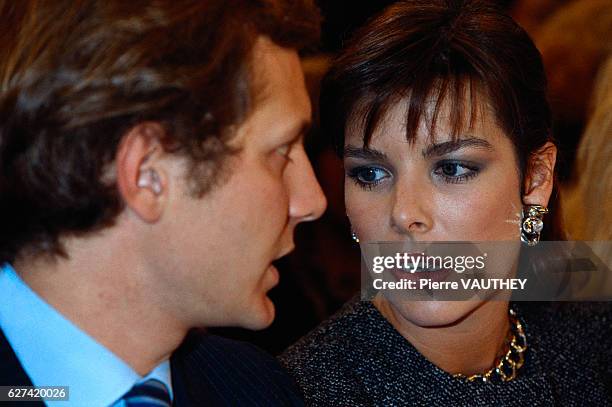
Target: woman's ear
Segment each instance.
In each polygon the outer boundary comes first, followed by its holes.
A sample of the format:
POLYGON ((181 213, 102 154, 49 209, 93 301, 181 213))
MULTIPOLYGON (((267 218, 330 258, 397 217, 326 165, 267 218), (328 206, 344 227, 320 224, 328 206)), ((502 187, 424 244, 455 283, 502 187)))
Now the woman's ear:
POLYGON ((557 149, 553 143, 548 142, 530 155, 526 168, 526 173, 524 178, 523 191, 523 204, 547 206, 552 192, 554 181, 554 170, 556 161, 557 149))

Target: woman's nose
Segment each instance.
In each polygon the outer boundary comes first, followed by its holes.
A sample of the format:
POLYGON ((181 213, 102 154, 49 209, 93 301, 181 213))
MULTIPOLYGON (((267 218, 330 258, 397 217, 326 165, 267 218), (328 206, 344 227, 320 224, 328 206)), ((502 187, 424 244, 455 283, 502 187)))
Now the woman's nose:
POLYGON ((421 235, 426 233, 432 229, 433 225, 431 194, 425 183, 408 183, 399 181, 395 186, 393 195, 392 208, 390 218, 390 223, 391 227, 397 234, 404 235, 408 234, 415 235, 421 235))

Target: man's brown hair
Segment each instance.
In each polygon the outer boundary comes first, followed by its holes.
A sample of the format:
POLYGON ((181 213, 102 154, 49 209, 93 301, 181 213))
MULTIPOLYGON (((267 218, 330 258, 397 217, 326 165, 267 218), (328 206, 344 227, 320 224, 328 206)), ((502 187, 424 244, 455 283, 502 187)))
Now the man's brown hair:
POLYGON ((63 254, 58 238, 66 234, 79 235, 111 225, 123 205, 115 184, 105 177, 122 137, 129 128, 142 121, 157 121, 165 127, 167 134, 164 144, 168 150, 186 156, 192 164, 189 172, 196 194, 201 196, 211 188, 224 159, 230 152, 226 144, 232 133, 229 129, 243 120, 252 107, 253 93, 250 78, 251 51, 257 36, 265 35, 278 45, 298 49, 315 42, 319 33, 319 13, 309 0, 106 0, 0 1, 0 257, 0 261, 11 261, 22 252, 63 254))

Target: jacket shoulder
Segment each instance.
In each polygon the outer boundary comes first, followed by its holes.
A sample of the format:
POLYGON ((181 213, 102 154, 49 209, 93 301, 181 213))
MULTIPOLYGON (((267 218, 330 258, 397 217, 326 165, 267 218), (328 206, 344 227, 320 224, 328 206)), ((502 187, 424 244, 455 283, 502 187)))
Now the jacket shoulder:
POLYGON ((201 333, 191 335, 173 356, 172 361, 173 368, 183 381, 190 399, 201 402, 205 401, 212 405, 241 405, 300 406, 304 404, 291 378, 274 358, 252 344, 201 333))
POLYGON ((369 404, 367 395, 361 393, 365 387, 362 380, 368 353, 371 349, 371 331, 367 325, 372 319, 368 318, 368 305, 359 301, 350 301, 339 312, 323 323, 286 350, 279 358, 280 362, 294 378, 301 390, 307 405, 360 405, 369 404))

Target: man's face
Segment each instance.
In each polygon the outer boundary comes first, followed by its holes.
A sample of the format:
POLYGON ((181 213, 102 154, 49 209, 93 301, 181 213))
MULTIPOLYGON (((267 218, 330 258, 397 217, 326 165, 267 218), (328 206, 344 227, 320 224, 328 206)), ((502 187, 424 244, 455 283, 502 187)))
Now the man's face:
POLYGON ((255 70, 255 80, 261 90, 250 114, 240 127, 230 144, 240 149, 239 153, 230 157, 219 175, 224 181, 201 199, 192 197, 183 170, 173 176, 173 185, 179 185, 179 190, 173 191, 163 218, 164 238, 154 250, 154 264, 163 298, 160 304, 190 326, 240 326, 258 330, 269 325, 274 319, 274 306, 266 293, 279 282, 279 274, 271 263, 294 248, 293 233, 297 223, 317 219, 325 209, 326 202, 304 150, 302 140, 304 130, 310 121, 311 109, 298 56, 295 51, 279 47, 262 36, 254 47, 252 64, 255 70))

